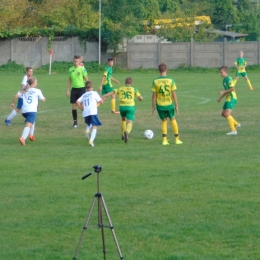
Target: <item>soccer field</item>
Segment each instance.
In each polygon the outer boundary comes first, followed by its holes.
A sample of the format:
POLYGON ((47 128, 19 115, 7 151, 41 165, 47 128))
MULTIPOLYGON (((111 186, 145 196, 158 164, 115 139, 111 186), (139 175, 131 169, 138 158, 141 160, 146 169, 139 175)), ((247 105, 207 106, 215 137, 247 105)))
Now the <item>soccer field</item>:
MULTIPOLYGON (((180 114, 176 116, 183 145, 175 145, 173 132, 168 122, 168 130, 169 146, 161 146, 161 122, 156 112, 151 116, 151 84, 153 79, 158 76, 157 72, 142 73, 134 72, 112 74, 123 85, 125 78, 129 76, 133 77, 134 83, 144 98, 142 102, 136 101, 136 118, 127 145, 121 140, 120 123, 120 116, 111 114, 110 109, 110 97, 99 109, 99 117, 103 125, 99 128, 94 148, 90 147, 84 136, 85 124, 78 109, 79 125, 77 129, 72 128, 71 106, 66 96, 67 74, 35 75, 38 79, 38 86, 46 98, 46 102, 39 102, 35 134, 36 142, 26 141, 26 146, 21 146, 18 141, 24 127, 24 120, 20 113, 13 120, 11 126, 6 126, 4 120, 11 111, 9 106, 13 97, 19 88, 23 74, 1 73, 0 118, 1 175, 0 188, 0 245, 0 260, 21 260, 72 259, 75 254, 79 241, 97 186, 96 173, 83 181, 82 176, 93 171, 93 165, 101 165, 103 170, 100 174, 101 192, 104 197, 124 259, 133 260, 185 260, 260 259, 260 215, 259 211, 260 163, 259 148, 260 150, 259 114, 260 76, 258 72, 249 72, 249 77, 255 90, 250 91, 244 79, 240 78, 236 87, 238 102, 232 114, 241 125, 237 136, 225 136, 229 129, 227 120, 220 116, 224 100, 217 104, 218 92, 223 89, 222 80, 218 72, 212 73, 171 71, 167 74, 176 80, 180 114), (145 140, 142 133, 147 129, 151 129, 155 135, 152 140, 145 140)), ((99 260, 103 258, 101 232, 97 227, 97 208, 95 207, 77 259, 99 260)), ((110 229, 106 228, 105 233, 107 260, 120 259, 110 229)), ((89 79, 94 82, 95 90, 99 85, 102 74, 89 74, 89 79)), ((103 223, 107 225, 105 214, 103 223)))

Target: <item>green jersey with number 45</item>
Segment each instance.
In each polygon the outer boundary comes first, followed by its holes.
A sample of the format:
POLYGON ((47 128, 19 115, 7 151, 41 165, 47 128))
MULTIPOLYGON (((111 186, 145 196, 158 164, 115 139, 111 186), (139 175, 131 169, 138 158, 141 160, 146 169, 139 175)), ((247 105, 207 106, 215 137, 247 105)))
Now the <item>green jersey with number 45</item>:
POLYGON ((172 97, 172 91, 177 90, 176 85, 174 80, 166 76, 161 76, 153 80, 153 82, 151 90, 156 93, 156 102, 158 106, 169 106, 173 104, 172 97))

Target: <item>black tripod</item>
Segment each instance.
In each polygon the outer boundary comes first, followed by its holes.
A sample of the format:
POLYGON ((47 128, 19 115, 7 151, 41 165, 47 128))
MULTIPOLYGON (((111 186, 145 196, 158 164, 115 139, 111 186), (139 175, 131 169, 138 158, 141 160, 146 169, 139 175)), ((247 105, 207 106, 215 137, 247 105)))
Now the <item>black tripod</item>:
MULTIPOLYGON (((108 211, 107 207, 105 203, 104 198, 100 192, 100 186, 99 173, 101 172, 102 168, 102 167, 98 165, 94 165, 96 166, 93 166, 94 170, 97 174, 97 192, 94 197, 89 213, 88 218, 87 216, 86 222, 83 228, 83 232, 76 252, 74 257, 73 260, 76 260, 86 231, 87 230, 89 221, 95 204, 96 200, 98 200, 98 228, 101 228, 102 240, 103 248, 104 260, 106 260, 106 248, 105 243, 104 228, 106 227, 110 228, 119 254, 121 260, 123 260, 124 259, 121 252, 116 236, 108 211), (104 226, 103 222, 102 213, 102 205, 103 207, 105 212, 109 223, 109 226, 104 226)), ((93 173, 89 173, 81 178, 83 180, 91 175, 93 173)))

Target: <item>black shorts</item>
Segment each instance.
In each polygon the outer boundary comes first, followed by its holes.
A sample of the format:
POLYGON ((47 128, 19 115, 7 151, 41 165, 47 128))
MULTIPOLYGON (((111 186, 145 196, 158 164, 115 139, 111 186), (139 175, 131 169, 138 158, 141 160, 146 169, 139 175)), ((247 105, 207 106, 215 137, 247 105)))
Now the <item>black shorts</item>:
POLYGON ((73 88, 71 89, 70 102, 71 103, 73 104, 76 103, 77 100, 86 92, 86 88, 84 87, 82 88, 73 88))

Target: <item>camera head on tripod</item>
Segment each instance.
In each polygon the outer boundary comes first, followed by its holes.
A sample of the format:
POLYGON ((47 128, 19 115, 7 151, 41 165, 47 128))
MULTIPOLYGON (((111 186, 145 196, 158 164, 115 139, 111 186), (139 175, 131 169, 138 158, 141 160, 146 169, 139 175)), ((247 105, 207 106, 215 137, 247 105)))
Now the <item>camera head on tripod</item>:
POLYGON ((94 165, 93 167, 95 172, 98 173, 102 171, 102 167, 99 165, 94 165))

